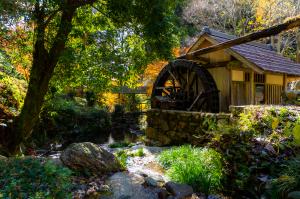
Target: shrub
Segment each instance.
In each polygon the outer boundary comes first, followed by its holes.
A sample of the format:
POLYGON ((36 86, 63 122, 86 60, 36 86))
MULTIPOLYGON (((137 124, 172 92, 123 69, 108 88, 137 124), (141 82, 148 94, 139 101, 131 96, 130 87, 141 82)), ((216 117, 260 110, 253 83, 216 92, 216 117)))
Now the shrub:
POLYGON ((26 158, 24 159, 12 159, 8 161, 0 163, 0 198, 6 198, 4 199, 13 198, 56 198, 58 199, 71 198, 70 192, 71 186, 71 179, 70 181, 71 172, 69 169, 59 166, 50 161, 44 161, 32 158, 26 158))
POLYGON ((180 183, 185 183, 190 185, 197 191, 202 192, 206 194, 213 193, 221 188, 221 180, 223 176, 222 158, 220 154, 213 149, 203 148, 196 148, 186 145, 188 146, 183 146, 164 151, 159 155, 159 160, 163 167, 167 168, 167 175, 173 180, 180 183))
POLYGON ((289 193, 294 191, 298 191, 300 188, 300 156, 297 157, 292 159, 281 165, 281 166, 278 178, 273 179, 271 182, 271 197, 275 199, 278 198, 287 198, 289 193))
POLYGON ((18 79, 14 77, 11 77, 0 71, 0 104, 1 104, 5 107, 11 112, 15 115, 17 115, 23 104, 23 101, 25 97, 26 89, 27 84, 26 84, 25 80, 18 79))
POLYGON ((106 111, 95 107, 89 107, 82 105, 74 100, 65 99, 60 96, 58 96, 46 102, 43 108, 40 119, 39 123, 34 130, 32 138, 33 143, 38 145, 42 145, 48 142, 55 142, 66 143, 66 144, 74 142, 84 142, 86 141, 98 143, 102 143, 106 141, 109 135, 111 124, 110 114, 106 111))

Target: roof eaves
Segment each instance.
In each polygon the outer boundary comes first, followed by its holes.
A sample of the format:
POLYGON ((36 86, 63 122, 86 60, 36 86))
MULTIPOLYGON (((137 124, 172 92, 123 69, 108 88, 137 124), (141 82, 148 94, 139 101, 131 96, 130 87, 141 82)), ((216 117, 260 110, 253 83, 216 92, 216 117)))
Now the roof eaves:
MULTIPOLYGON (((241 55, 237 52, 230 48, 229 49, 225 49, 226 52, 237 59, 238 60, 247 65, 251 68, 258 73, 264 73, 264 71, 261 67, 250 61, 248 59, 241 55)), ((218 44, 219 42, 214 39, 211 35, 208 35, 207 39, 214 44, 218 44)))
POLYGON ((193 52, 192 49, 196 47, 203 37, 203 36, 208 35, 210 34, 206 33, 208 32, 202 31, 198 37, 197 41, 192 45, 186 53, 187 54, 193 52))

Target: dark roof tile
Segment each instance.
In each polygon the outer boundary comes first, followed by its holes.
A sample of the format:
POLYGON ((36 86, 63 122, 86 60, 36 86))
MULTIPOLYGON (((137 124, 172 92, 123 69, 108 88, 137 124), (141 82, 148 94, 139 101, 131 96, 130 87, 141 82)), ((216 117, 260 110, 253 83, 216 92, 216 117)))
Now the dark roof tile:
MULTIPOLYGON (((260 43, 256 42, 250 42, 245 44, 235 46, 230 48, 260 68, 264 70, 273 72, 286 73, 292 75, 300 75, 300 64, 296 63, 289 59, 278 54, 274 51, 270 45, 260 43)), ((206 33, 210 35, 217 41, 221 43, 236 38, 235 36, 230 35, 210 29, 206 33)))

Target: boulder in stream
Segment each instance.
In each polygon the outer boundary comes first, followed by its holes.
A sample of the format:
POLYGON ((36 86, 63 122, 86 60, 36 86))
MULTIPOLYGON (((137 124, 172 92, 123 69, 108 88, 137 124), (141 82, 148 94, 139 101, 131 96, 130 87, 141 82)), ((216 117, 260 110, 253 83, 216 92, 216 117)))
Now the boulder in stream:
POLYGON ((165 185, 166 189, 177 199, 183 199, 187 197, 192 196, 193 192, 193 188, 190 186, 185 184, 181 184, 173 182, 167 182, 165 185))
POLYGON ((121 165, 117 159, 114 155, 103 148, 95 144, 88 142, 82 143, 74 143, 67 147, 62 153, 60 159, 62 160, 63 164, 74 170, 81 171, 88 171, 96 175, 114 172, 121 170, 121 165))

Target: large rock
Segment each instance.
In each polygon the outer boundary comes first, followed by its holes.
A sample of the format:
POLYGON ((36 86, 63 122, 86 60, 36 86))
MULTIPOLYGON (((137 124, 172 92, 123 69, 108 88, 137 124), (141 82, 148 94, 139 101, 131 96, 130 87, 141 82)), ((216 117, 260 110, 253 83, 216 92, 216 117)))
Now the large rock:
POLYGON ((106 184, 108 184, 112 189, 112 195, 108 196, 100 196, 100 199, 156 199, 158 194, 161 190, 160 188, 146 187, 142 186, 145 182, 145 181, 143 177, 137 174, 124 172, 118 172, 113 175, 107 179, 106 184))
POLYGON ((167 182, 165 185, 166 189, 177 199, 183 199, 192 195, 194 192, 193 193, 193 188, 190 186, 185 184, 181 184, 173 182, 167 182))
POLYGON ((72 169, 81 171, 86 170, 94 174, 100 174, 118 171, 122 168, 119 162, 113 154, 109 152, 97 145, 89 142, 85 142, 83 143, 76 143, 72 144, 63 151, 60 157, 64 165, 65 165, 72 169))
POLYGON ((7 161, 9 159, 7 157, 0 155, 0 161, 7 161))

